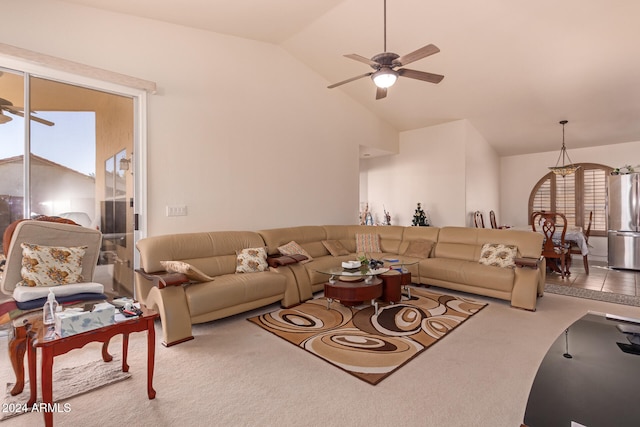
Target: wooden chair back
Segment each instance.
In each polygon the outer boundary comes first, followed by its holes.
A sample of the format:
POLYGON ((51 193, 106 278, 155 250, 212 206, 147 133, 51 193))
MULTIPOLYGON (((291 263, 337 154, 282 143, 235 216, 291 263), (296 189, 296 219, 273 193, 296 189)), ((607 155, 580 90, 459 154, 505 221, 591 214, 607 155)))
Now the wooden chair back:
POLYGON ((532 215, 532 225, 533 231, 541 232, 544 236, 544 241, 542 250, 542 254, 547 260, 557 264, 555 260, 560 260, 561 266, 558 267, 563 278, 567 270, 567 258, 570 257, 569 253, 569 249, 565 239, 567 224, 566 216, 564 214, 555 212, 534 212, 532 215))
POLYGON ((491 228, 494 229, 498 229, 495 213, 492 209, 490 212, 490 220, 491 228))
POLYGON ((474 219, 475 227, 478 228, 485 228, 483 217, 483 214, 479 211, 475 211, 474 215, 474 219))
POLYGON ((588 223, 588 225, 584 233, 585 239, 587 243, 588 243, 590 232, 592 226, 593 216, 593 211, 590 211, 588 223))
MULTIPOLYGON (((593 211, 590 211, 588 223, 587 227, 583 234, 584 234, 585 242, 588 244, 590 232, 592 226, 593 216, 593 211)), ((575 242, 571 242, 570 247, 570 254, 582 255, 582 251, 579 245, 575 242)), ((589 272, 588 255, 583 255, 583 261, 585 272, 588 276, 589 272)))

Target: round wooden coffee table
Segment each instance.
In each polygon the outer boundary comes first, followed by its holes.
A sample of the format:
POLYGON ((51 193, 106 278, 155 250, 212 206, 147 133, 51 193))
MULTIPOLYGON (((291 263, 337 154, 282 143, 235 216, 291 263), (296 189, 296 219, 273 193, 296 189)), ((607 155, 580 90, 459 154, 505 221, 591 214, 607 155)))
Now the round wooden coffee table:
POLYGON ((328 282, 324 284, 324 295, 327 299, 329 309, 332 300, 338 300, 342 305, 351 306, 359 305, 367 301, 371 301, 371 305, 373 305, 377 314, 377 304, 376 299, 382 297, 383 281, 377 277, 373 277, 369 282, 363 279, 355 281, 349 281, 335 280, 334 283, 328 282))

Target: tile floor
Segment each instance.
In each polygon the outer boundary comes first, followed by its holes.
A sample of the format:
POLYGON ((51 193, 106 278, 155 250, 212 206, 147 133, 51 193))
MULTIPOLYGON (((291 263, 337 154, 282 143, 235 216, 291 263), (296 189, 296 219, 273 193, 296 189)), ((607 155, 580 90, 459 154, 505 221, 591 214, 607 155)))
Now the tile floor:
POLYGON ((581 258, 572 258, 571 275, 563 279, 560 274, 548 272, 546 282, 560 285, 564 285, 574 287, 634 296, 640 296, 640 271, 610 269, 605 262, 589 261, 589 275, 585 273, 583 262, 581 258))

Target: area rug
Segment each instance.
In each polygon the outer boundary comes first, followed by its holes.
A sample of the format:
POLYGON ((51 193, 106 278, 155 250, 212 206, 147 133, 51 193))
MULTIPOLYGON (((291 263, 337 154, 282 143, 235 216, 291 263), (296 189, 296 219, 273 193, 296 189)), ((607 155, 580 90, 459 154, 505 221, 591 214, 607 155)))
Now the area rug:
POLYGON ((259 326, 337 367, 370 384, 375 385, 417 356, 482 309, 487 305, 470 299, 434 293, 428 290, 412 288, 411 299, 399 303, 380 306, 376 316, 373 306, 347 307, 332 301, 329 310, 326 298, 314 299, 288 309, 283 309, 247 319, 259 326))
MULTIPOLYGON (((53 375, 53 402, 60 402, 70 398, 131 377, 131 373, 122 371, 122 363, 115 355, 113 360, 107 363, 101 360, 82 365, 54 370, 53 375)), ((6 419, 26 413, 31 412, 31 408, 26 407, 30 394, 30 383, 27 379, 22 393, 12 397, 10 392, 15 383, 7 383, 5 395, 2 405, 3 409, 0 413, 0 421, 6 419)), ((41 391, 39 386, 37 402, 41 402, 41 391)))
POLYGON ((576 297, 601 301, 634 306, 640 306, 640 297, 614 293, 610 292, 604 292, 593 290, 568 286, 552 284, 545 284, 545 292, 556 294, 576 297))

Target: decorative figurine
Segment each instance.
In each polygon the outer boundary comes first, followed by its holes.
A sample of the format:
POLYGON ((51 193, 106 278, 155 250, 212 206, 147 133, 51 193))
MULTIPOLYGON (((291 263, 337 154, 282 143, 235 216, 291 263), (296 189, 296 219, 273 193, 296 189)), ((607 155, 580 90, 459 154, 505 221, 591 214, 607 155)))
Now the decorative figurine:
POLYGON ((429 226, 429 222, 425 213, 422 209, 421 207, 421 203, 418 202, 417 205, 413 218, 412 223, 413 226, 429 226))
POLYGON ((385 219, 383 225, 391 225, 391 218, 390 214, 383 205, 384 217, 385 219))

